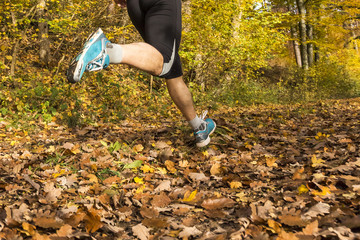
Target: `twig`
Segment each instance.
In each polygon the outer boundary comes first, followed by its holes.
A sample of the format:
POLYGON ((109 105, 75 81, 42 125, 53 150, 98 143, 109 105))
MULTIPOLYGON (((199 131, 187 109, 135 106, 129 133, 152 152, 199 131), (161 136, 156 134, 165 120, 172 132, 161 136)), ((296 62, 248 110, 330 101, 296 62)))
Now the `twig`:
POLYGON ((37 195, 38 193, 39 195, 40 185, 35 182, 26 174, 22 177, 26 180, 26 181, 32 185, 37 191, 37 195))

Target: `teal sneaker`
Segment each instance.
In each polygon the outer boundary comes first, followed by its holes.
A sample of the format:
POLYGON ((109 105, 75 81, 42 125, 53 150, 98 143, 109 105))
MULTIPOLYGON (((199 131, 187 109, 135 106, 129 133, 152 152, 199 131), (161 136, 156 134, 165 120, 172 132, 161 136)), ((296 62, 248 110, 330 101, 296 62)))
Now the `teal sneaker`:
POLYGON ((90 35, 87 40, 82 49, 78 54, 71 62, 67 71, 67 77, 68 81, 72 83, 79 82, 82 76, 85 71, 95 71, 99 70, 104 69, 109 65, 109 57, 106 51, 106 44, 110 42, 106 37, 100 28, 90 35))
POLYGON ((209 144, 210 142, 210 135, 215 131, 216 125, 216 124, 212 119, 208 118, 204 120, 205 116, 206 118, 207 111, 205 111, 201 117, 202 120, 203 118, 203 123, 200 125, 198 129, 194 130, 194 134, 196 142, 196 146, 199 147, 203 147, 209 144))

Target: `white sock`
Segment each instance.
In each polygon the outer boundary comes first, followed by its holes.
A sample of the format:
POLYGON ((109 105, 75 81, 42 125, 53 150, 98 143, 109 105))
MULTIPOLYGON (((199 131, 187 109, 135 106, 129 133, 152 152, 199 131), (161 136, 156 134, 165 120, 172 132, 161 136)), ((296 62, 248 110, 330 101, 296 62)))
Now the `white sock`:
POLYGON ((190 125, 194 130, 199 128, 202 122, 202 119, 197 116, 195 118, 190 121, 189 122, 190 125))
POLYGON ((110 43, 109 42, 106 46, 106 49, 107 53, 109 56, 110 63, 113 63, 117 64, 121 63, 123 56, 123 50, 121 46, 121 45, 110 43))

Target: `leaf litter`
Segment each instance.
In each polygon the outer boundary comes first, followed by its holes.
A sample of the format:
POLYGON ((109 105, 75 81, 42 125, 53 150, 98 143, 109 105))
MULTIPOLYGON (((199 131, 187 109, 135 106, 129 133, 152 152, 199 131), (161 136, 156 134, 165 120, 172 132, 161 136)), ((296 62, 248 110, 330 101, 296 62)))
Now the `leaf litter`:
POLYGON ((69 129, 54 122, 50 124, 40 123, 30 132, 10 124, 1 125, 0 132, 3 139, 0 144, 0 239, 220 239, 360 239, 359 199, 360 183, 360 99, 353 99, 292 106, 264 106, 237 108, 222 107, 211 114, 218 124, 218 129, 212 137, 212 143, 205 149, 198 149, 192 144, 191 130, 183 130, 184 122, 179 122, 176 109, 165 119, 153 122, 139 118, 129 119, 119 124, 101 123, 81 129, 69 129))

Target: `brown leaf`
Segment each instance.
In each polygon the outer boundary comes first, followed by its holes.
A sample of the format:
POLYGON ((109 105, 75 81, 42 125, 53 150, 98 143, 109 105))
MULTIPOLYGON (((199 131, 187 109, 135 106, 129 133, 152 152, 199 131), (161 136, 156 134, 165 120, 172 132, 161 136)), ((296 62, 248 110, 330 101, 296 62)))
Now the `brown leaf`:
POLYGON ((54 183, 52 182, 46 182, 44 186, 44 191, 47 192, 46 199, 47 201, 51 203, 53 202, 57 202, 57 198, 61 195, 62 189, 54 187, 54 183))
POLYGON ((65 143, 62 147, 64 149, 70 150, 71 151, 74 146, 75 145, 69 142, 65 143))
POLYGON ((118 182, 122 179, 117 176, 111 176, 113 177, 106 178, 103 182, 103 184, 108 185, 110 185, 114 183, 114 182, 118 182))
POLYGON ((155 143, 155 147, 159 149, 169 148, 170 146, 166 143, 162 141, 159 141, 155 143))
POLYGON ((153 201, 152 199, 151 204, 155 207, 164 207, 168 206, 171 202, 171 200, 166 194, 162 192, 160 195, 158 195, 154 196, 153 201))
POLYGON ((98 198, 101 203, 106 206, 110 204, 110 196, 108 194, 104 193, 105 194, 100 195, 98 198))
POLYGON ((143 225, 142 224, 138 224, 138 225, 132 227, 132 230, 133 234, 141 240, 148 240, 150 235, 149 233, 149 229, 143 225))
POLYGON ((51 238, 49 236, 40 234, 41 233, 36 232, 34 236, 33 235, 33 239, 40 240, 51 240, 51 238))
POLYGON ((33 220, 36 226, 38 226, 44 228, 51 228, 56 229, 60 228, 63 224, 63 223, 58 221, 54 218, 42 217, 38 217, 40 218, 34 218, 33 220))
POLYGON ((309 224, 303 229, 303 233, 306 235, 314 235, 314 234, 318 233, 319 229, 318 228, 318 222, 316 219, 315 221, 309 224))
POLYGON ((170 180, 167 180, 163 181, 156 187, 154 191, 157 192, 166 191, 170 191, 171 189, 171 182, 170 180))
POLYGON ((191 236, 195 236, 194 237, 199 235, 203 233, 200 231, 195 227, 185 227, 184 230, 179 233, 179 237, 181 238, 185 238, 186 239, 191 236))
POLYGON ((321 215, 329 213, 330 207, 331 206, 325 203, 319 202, 319 203, 310 208, 309 211, 304 214, 304 216, 308 218, 317 217, 319 215, 321 215))
POLYGON ((219 218, 221 219, 226 217, 226 214, 221 210, 205 210, 204 212, 206 215, 207 216, 210 218, 219 218))
POLYGON ((211 168, 210 171, 211 175, 218 175, 222 173, 221 164, 219 163, 214 163, 211 168))
POLYGON ((281 223, 285 224, 289 226, 299 226, 301 227, 306 226, 306 221, 303 220, 300 215, 295 216, 291 215, 284 215, 279 217, 281 223))
POLYGON ((71 235, 73 231, 71 226, 67 224, 66 224, 63 226, 58 230, 56 232, 59 237, 70 237, 70 235, 71 235))
POLYGON ((27 204, 23 203, 18 207, 20 208, 16 209, 5 208, 7 215, 7 219, 5 220, 11 222, 14 220, 19 223, 21 223, 26 215, 29 213, 29 209, 27 204))
POLYGON ((232 207, 235 203, 236 202, 231 199, 227 198, 219 198, 215 199, 208 199, 204 200, 202 204, 200 205, 206 209, 211 210, 224 208, 228 208, 232 207))
POLYGON ((89 209, 91 210, 88 210, 86 215, 84 218, 86 231, 89 233, 93 233, 103 226, 103 225, 100 220, 100 217, 97 210, 93 208, 89 209))
POLYGON ((194 181, 198 181, 202 182, 201 181, 205 182, 209 180, 209 177, 205 177, 207 176, 203 173, 189 173, 189 177, 194 181))
POLYGON ((151 207, 148 207, 144 205, 145 206, 142 206, 140 210, 140 214, 145 218, 151 218, 158 217, 159 213, 158 211, 151 207))
POLYGON ((170 173, 175 173, 177 171, 175 167, 175 163, 169 160, 166 160, 165 163, 166 168, 167 168, 170 173))
POLYGON ((142 223, 143 224, 147 227, 152 228, 164 228, 169 226, 169 224, 166 219, 162 218, 155 218, 149 219, 147 218, 143 220, 142 223))
POLYGON ((278 240, 299 240, 299 238, 293 233, 289 233, 287 232, 282 229, 277 239, 278 240))

